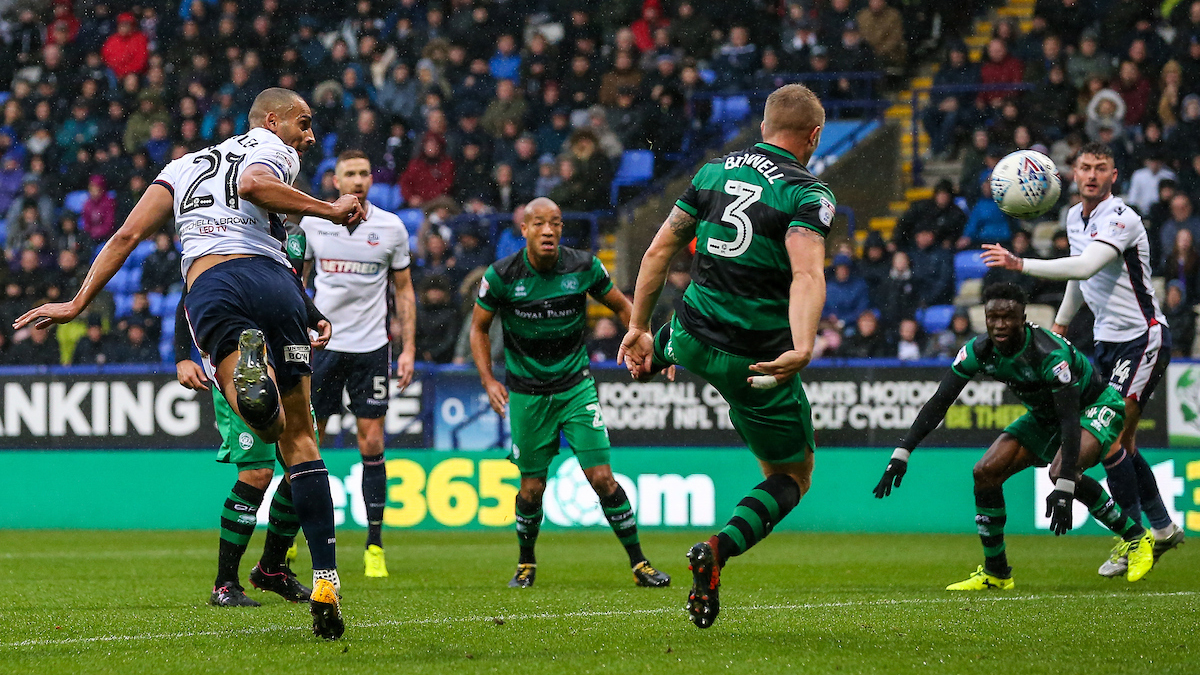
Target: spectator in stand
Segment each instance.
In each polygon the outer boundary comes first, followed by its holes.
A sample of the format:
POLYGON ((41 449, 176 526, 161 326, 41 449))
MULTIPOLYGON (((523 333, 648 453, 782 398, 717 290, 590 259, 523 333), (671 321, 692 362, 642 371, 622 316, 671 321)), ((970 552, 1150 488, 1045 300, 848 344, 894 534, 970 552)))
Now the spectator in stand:
POLYGON ((960 250, 979 248, 985 243, 998 243, 1006 245, 1011 240, 1013 231, 1017 226, 1013 218, 1003 213, 993 199, 990 183, 990 172, 984 174, 979 183, 980 197, 972 208, 963 235, 956 243, 956 248, 960 250))
POLYGON ((888 350, 887 340, 879 328, 880 320, 874 311, 868 309, 859 314, 856 321, 854 330, 849 332, 842 341, 837 356, 848 358, 879 358, 887 356, 888 350))
POLYGON ((892 67, 901 67, 905 65, 907 52, 904 37, 904 24, 900 11, 888 5, 886 0, 868 0, 867 7, 857 13, 856 20, 863 37, 884 65, 892 67))
POLYGON ((19 153, 15 151, 8 151, 0 162, 0 213, 7 214, 13 202, 21 191, 24 172, 21 167, 21 161, 19 153))
MULTIPOLYGON (((871 71, 877 69, 877 59, 872 49, 863 38, 856 21, 851 20, 844 25, 841 32, 841 39, 832 48, 830 57, 831 69, 838 72, 858 72, 871 71)), ((839 78, 835 84, 836 98, 847 99, 868 99, 871 83, 866 80, 850 80, 846 78, 839 78)))
POLYGON ((427 201, 449 194, 454 180, 454 161, 445 153, 444 142, 438 135, 426 134, 421 143, 421 152, 411 160, 401 176, 399 183, 407 205, 411 208, 419 207, 427 201))
POLYGON ((1152 88, 1148 79, 1144 77, 1138 65, 1132 61, 1123 61, 1120 66, 1117 81, 1113 83, 1112 87, 1122 99, 1126 106, 1126 111, 1122 122, 1127 126, 1141 126, 1147 119, 1152 93, 1152 88))
POLYGON ((647 130, 648 113, 644 107, 636 101, 637 91, 631 87, 623 87, 618 90, 616 106, 607 111, 607 124, 613 130, 624 149, 646 149, 650 147, 647 130))
POLYGON ((1200 258, 1192 231, 1185 228, 1176 230, 1173 248, 1166 255, 1163 265, 1158 271, 1159 275, 1170 281, 1177 281, 1183 285, 1183 289, 1187 298, 1200 298, 1200 258))
POLYGON ((713 58, 712 65, 718 76, 718 85, 728 90, 746 89, 750 86, 754 71, 759 62, 757 46, 751 42, 749 30, 744 25, 734 25, 729 32, 729 40, 719 48, 713 58))
POLYGON ((616 322, 611 318, 606 316, 597 320, 586 342, 586 348, 590 361, 594 363, 615 362, 618 350, 624 335, 620 330, 616 322))
MULTIPOLYGON (((1170 209, 1171 217, 1162 226, 1159 231, 1159 250, 1165 254, 1174 248, 1178 231, 1187 229, 1192 235, 1193 248, 1197 247, 1197 243, 1200 239, 1200 219, 1194 215, 1192 201, 1187 195, 1181 193, 1174 196, 1170 203, 1170 209)), ((1167 258, 1163 254, 1162 259, 1167 258)))
POLYGON ((598 98, 599 104, 608 107, 616 107, 619 94, 622 89, 627 89, 637 92, 642 88, 643 72, 637 68, 633 54, 623 51, 617 53, 614 59, 614 69, 601 76, 598 98))
POLYGON ((455 344, 460 330, 460 317, 452 302, 451 283, 445 276, 434 275, 422 280, 420 299, 417 310, 416 335, 417 355, 420 360, 429 363, 449 363, 453 358, 455 344))
POLYGON ((116 214, 116 203, 114 198, 109 194, 103 177, 94 174, 89 180, 88 187, 88 197, 84 204, 80 218, 85 233, 94 241, 101 242, 106 241, 116 231, 117 225, 115 218, 116 214))
POLYGON ((876 230, 870 230, 864 243, 862 255, 857 266, 857 273, 867 284, 871 306, 879 307, 879 288, 887 277, 891 266, 885 243, 880 232, 876 230))
POLYGON ((813 359, 837 357, 843 341, 843 337, 837 322, 828 320, 819 321, 813 352, 813 359))
POLYGON ((155 237, 155 250, 142 262, 142 288, 143 292, 166 293, 182 289, 182 280, 180 274, 180 257, 170 234, 160 231, 155 237))
POLYGON ((455 244, 453 248, 453 257, 456 263, 456 267, 464 271, 465 275, 469 276, 471 272, 488 266, 493 260, 492 253, 484 243, 485 239, 480 222, 473 218, 458 228, 455 244))
POLYGON ((929 227, 934 231, 938 245, 949 246, 961 237, 967 224, 967 214, 956 204, 953 183, 948 179, 942 178, 935 186, 932 198, 919 200, 912 204, 899 219, 893 233, 893 250, 910 248, 916 231, 919 227, 929 227))
POLYGON ((128 74, 140 74, 145 71, 149 62, 149 42, 145 34, 139 30, 135 16, 131 13, 125 12, 118 15, 116 32, 108 37, 101 51, 104 61, 118 80, 128 74))
POLYGON ((913 276, 921 281, 917 287, 917 294, 921 306, 928 306, 951 303, 954 297, 955 285, 953 254, 946 248, 939 244, 934 230, 929 225, 919 227, 914 239, 914 245, 909 252, 913 276))
POLYGON ((413 277, 416 282, 423 283, 428 279, 436 277, 447 280, 447 292, 451 292, 465 276, 465 270, 460 270, 442 234, 436 230, 429 230, 423 238, 421 248, 422 256, 417 262, 413 277))
POLYGON ((16 285, 27 302, 33 302, 45 297, 47 289, 52 281, 52 272, 43 265, 38 252, 32 249, 26 248, 20 252, 17 261, 17 266, 9 278, 9 282, 16 285))
POLYGON ((896 348, 896 358, 902 361, 912 361, 919 360, 922 356, 925 340, 918 322, 914 319, 903 319, 899 324, 896 348))
POLYGON ((514 253, 518 253, 526 247, 526 242, 521 230, 521 224, 524 219, 525 205, 521 204, 516 206, 512 213, 510 225, 498 234, 497 238, 495 256, 496 260, 502 259, 514 253))
POLYGON ((10 204, 7 213, 7 222, 10 223, 9 228, 10 240, 5 243, 10 247, 18 245, 21 239, 16 242, 10 241, 13 233, 12 225, 21 217, 20 213, 30 206, 34 209, 37 223, 40 229, 44 229, 54 222, 55 205, 49 196, 45 194, 36 175, 30 174, 24 174, 21 185, 21 190, 10 204))
POLYGON ((1038 56, 1025 59, 1025 68, 1024 77, 1027 82, 1037 83, 1047 79, 1050 69, 1056 66, 1065 66, 1065 60, 1062 51, 1061 37, 1053 34, 1048 34, 1043 37, 1038 56))
POLYGON ((155 363, 161 360, 158 348, 158 343, 149 336, 145 326, 140 321, 130 321, 123 332, 124 339, 117 342, 113 350, 113 363, 155 363))
POLYGON ((892 262, 888 277, 883 283, 879 291, 879 318, 885 326, 897 326, 901 319, 914 317, 921 301, 917 285, 911 266, 909 254, 905 251, 897 251, 892 254, 892 262))
POLYGON ((108 363, 116 363, 113 342, 103 331, 101 317, 94 314, 88 314, 86 332, 76 344, 71 359, 71 365, 104 365, 108 363))
POLYGON ((956 357, 960 349, 970 340, 976 336, 971 327, 968 309, 960 307, 955 310, 949 326, 927 341, 924 353, 925 358, 951 359, 956 357))
POLYGON ((162 101, 158 94, 151 91, 142 91, 138 96, 138 109, 129 117, 123 136, 123 143, 125 151, 132 155, 139 152, 151 138, 151 129, 157 121, 169 126, 171 117, 162 107, 162 101))
MULTIPOLYGON (((980 83, 986 85, 995 85, 1018 84, 1023 81, 1024 71, 1024 66, 1022 62, 1010 53, 1008 47, 1004 41, 999 39, 993 39, 988 42, 986 49, 986 59, 980 69, 980 83)), ((1010 90, 993 89, 979 92, 977 102, 988 105, 994 108, 999 106, 1002 102, 1014 97, 1015 92, 1010 90)))
POLYGON ((1100 135, 1101 130, 1105 128, 1111 128, 1122 131, 1117 136, 1123 135, 1123 121, 1126 111, 1126 106, 1119 94, 1111 89, 1104 88, 1095 93, 1087 105, 1086 114, 1086 129, 1089 139, 1104 142, 1100 135))
POLYGON ((870 307, 869 288, 864 280, 853 274, 853 259, 848 255, 840 254, 834 257, 832 273, 827 272, 826 295, 822 318, 845 322, 851 317, 855 317, 870 307))
POLYGON ((56 336, 55 327, 47 329, 30 328, 28 336, 24 339, 16 342, 9 350, 9 362, 28 366, 55 366, 62 365, 62 358, 59 343, 56 336))
POLYGON ((1164 223, 1170 219, 1170 202, 1179 191, 1175 180, 1166 179, 1159 181, 1157 201, 1151 206, 1148 214, 1142 217, 1150 242, 1152 268, 1157 268, 1161 262, 1163 252, 1159 249, 1160 241, 1159 234, 1164 223))
POLYGON ((1074 112, 1075 104, 1075 91, 1066 83, 1064 69, 1059 63, 1051 66, 1045 79, 1038 82, 1035 89, 1029 94, 1026 109, 1028 120, 1040 136, 1053 141, 1062 138, 1065 130, 1078 126, 1079 116, 1074 112))
POLYGON ((123 333, 131 326, 136 324, 143 330, 148 339, 156 345, 161 337, 162 331, 161 326, 162 318, 150 311, 148 296, 145 292, 138 291, 133 294, 131 308, 128 314, 118 317, 116 328, 123 333))
POLYGON ((1133 172, 1128 189, 1123 200, 1138 210, 1139 214, 1149 214, 1152 206, 1159 199, 1159 183, 1164 180, 1173 180, 1177 178, 1175 172, 1166 167, 1163 157, 1157 152, 1151 152, 1143 159, 1143 167, 1133 172))
POLYGON ((538 178, 534 190, 535 197, 548 197, 554 189, 561 184, 562 178, 558 175, 556 163, 554 159, 551 155, 547 154, 542 156, 539 160, 538 171, 538 178))
POLYGON ((822 3, 818 12, 820 24, 819 37, 824 45, 836 42, 841 34, 846 23, 854 19, 855 12, 851 5, 851 0, 831 0, 827 3, 822 3))
POLYGON ((572 134, 568 142, 569 154, 575 165, 575 175, 585 188, 582 200, 583 210, 590 210, 608 208, 609 198, 609 189, 613 175, 612 165, 609 160, 603 153, 599 152, 599 143, 595 132, 590 129, 579 129, 572 134))
POLYGON ((507 210, 515 207, 516 203, 523 203, 516 199, 517 191, 513 183, 513 171, 510 164, 500 163, 495 166, 492 174, 494 189, 494 201, 489 205, 499 210, 507 210))
POLYGON ((629 25, 634 38, 634 44, 640 52, 649 52, 655 47, 654 40, 654 32, 660 28, 666 28, 670 27, 670 21, 664 18, 662 9, 659 0, 645 0, 642 5, 640 18, 629 25))
POLYGON ((48 288, 47 297, 53 300, 61 298, 73 298, 80 288, 87 271, 87 269, 80 265, 78 256, 72 250, 59 250, 57 258, 57 268, 54 270, 50 287, 48 288))
MULTIPOLYGON (((930 137, 930 149, 936 157, 945 158, 953 151, 958 136, 976 116, 974 110, 974 97, 969 91, 943 95, 935 104, 932 100, 922 114, 923 125, 930 137)), ((948 47, 947 55, 934 77, 934 86, 958 86, 979 84, 979 73, 977 67, 969 61, 965 45, 956 42, 948 47)))
POLYGON ((1192 357, 1194 353, 1192 348, 1195 341, 1196 331, 1196 313, 1186 293, 1184 284, 1178 280, 1172 279, 1167 282, 1164 303, 1162 308, 1169 327, 1172 345, 1171 350, 1172 356, 1188 358, 1192 357))
POLYGON ((513 81, 508 79, 502 79, 497 81, 496 90, 496 98, 489 103, 481 119, 480 125, 487 133, 494 137, 500 137, 504 122, 510 120, 519 123, 523 120, 526 109, 526 103, 517 90, 513 81))

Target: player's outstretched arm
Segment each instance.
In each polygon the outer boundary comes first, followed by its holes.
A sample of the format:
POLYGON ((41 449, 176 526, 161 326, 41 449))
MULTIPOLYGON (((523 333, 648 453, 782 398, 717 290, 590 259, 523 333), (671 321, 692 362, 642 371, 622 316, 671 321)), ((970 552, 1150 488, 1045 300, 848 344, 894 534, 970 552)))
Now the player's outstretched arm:
POLYGON ((665 284, 671 259, 695 237, 697 218, 674 206, 652 241, 643 257, 635 285, 634 299, 627 323, 628 331, 618 352, 618 362, 624 364, 635 378, 648 374, 652 369, 653 339, 650 333, 650 319, 665 284))
POLYGON ((13 325, 17 330, 33 322, 37 328, 45 328, 52 324, 61 324, 69 322, 83 312, 122 266, 137 244, 151 236, 173 218, 173 198, 169 190, 160 185, 151 184, 139 200, 123 224, 104 246, 91 266, 76 296, 68 302, 46 304, 31 310, 17 319, 13 325))
POLYGON ((481 381, 487 392, 492 409, 503 418, 508 400, 508 392, 505 386, 495 378, 492 367, 491 352, 491 342, 489 333, 495 313, 476 304, 473 311, 470 333, 470 341, 472 356, 479 373, 481 381))
POLYGON ((1054 406, 1060 421, 1062 443, 1058 459, 1059 470, 1055 482, 1055 488, 1047 498, 1046 516, 1050 518, 1050 529, 1057 535, 1063 535, 1073 527, 1072 502, 1074 498, 1075 484, 1079 474, 1078 462, 1080 450, 1080 394, 1076 386, 1067 386, 1054 393, 1054 406))
POLYGON ((1065 336, 1070 324, 1084 303, 1079 280, 1073 280, 1068 282, 1064 297, 1057 312, 1052 331, 1061 336, 1065 336))
POLYGON ((785 244, 791 264, 792 276, 788 307, 789 321, 793 342, 793 349, 785 352, 773 361, 753 364, 749 369, 761 375, 747 377, 754 388, 771 388, 793 377, 811 361, 821 311, 825 301, 825 279, 824 274, 825 236, 805 227, 795 226, 790 228, 785 236, 785 244))
POLYGON ((397 360, 397 376, 401 390, 405 389, 412 381, 415 369, 415 345, 416 305, 415 294, 411 276, 411 268, 392 272, 395 291, 395 304, 397 315, 401 328, 402 350, 397 360))
POLYGON ((941 423, 950 407, 970 380, 959 375, 952 370, 948 370, 937 390, 922 408, 913 424, 893 454, 881 479, 873 491, 876 497, 881 499, 886 496, 890 495, 893 487, 898 488, 907 469, 907 462, 912 451, 941 423))
POLYGON ((276 173, 265 164, 255 163, 245 168, 238 182, 238 193, 240 197, 270 212, 286 214, 290 216, 315 216, 340 224, 355 226, 365 218, 364 208, 356 196, 348 194, 331 203, 312 197, 281 180, 276 173))
POLYGON ((1081 280, 1090 278, 1111 262, 1117 258, 1120 252, 1112 245, 1105 242, 1096 241, 1088 245, 1080 255, 1047 260, 1023 258, 1017 256, 998 244, 985 244, 981 258, 988 267, 999 267, 1010 270, 1023 272, 1034 277, 1058 280, 1081 280))

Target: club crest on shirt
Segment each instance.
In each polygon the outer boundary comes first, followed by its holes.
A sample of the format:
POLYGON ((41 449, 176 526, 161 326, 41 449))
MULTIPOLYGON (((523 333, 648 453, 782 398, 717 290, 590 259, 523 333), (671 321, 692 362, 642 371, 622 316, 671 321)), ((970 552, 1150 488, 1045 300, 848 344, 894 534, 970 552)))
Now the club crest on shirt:
POLYGON ((1098 233, 1098 229, 1096 224, 1094 221, 1089 224, 1087 228, 1087 232, 1090 237, 1096 237, 1098 233))
POLYGON ((562 289, 569 292, 576 291, 579 286, 579 282, 577 278, 572 276, 562 278, 561 285, 562 289))
POLYGON ((368 245, 373 246, 377 246, 380 242, 380 238, 377 232, 370 232, 367 238, 368 245))

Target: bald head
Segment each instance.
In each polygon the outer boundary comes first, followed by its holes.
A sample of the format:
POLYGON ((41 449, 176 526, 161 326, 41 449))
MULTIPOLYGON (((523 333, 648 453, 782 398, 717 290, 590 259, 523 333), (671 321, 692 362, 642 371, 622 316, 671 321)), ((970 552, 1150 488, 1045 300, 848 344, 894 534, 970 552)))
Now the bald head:
POLYGON ((274 113, 280 117, 285 117, 295 106, 303 104, 303 98, 294 91, 283 88, 276 87, 263 90, 255 99, 248 115, 249 124, 252 129, 264 126, 269 113, 274 113))
POLYGON ((523 220, 528 221, 533 218, 538 217, 546 217, 554 215, 561 216, 561 209, 554 201, 546 197, 539 197, 529 202, 525 207, 523 220))

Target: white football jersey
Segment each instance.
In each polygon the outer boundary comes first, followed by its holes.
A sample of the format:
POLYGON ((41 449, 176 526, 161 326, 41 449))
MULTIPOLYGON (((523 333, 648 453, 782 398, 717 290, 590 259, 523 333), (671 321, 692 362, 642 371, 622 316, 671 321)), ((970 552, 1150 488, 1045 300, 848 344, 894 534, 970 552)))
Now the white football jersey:
POLYGON ((255 164, 267 165, 284 183, 293 184, 300 168, 300 159, 295 149, 285 144, 272 132, 264 128, 255 128, 245 134, 233 137, 215 146, 185 155, 167 165, 154 182, 168 188, 173 194, 176 226, 182 245, 181 267, 184 277, 196 258, 211 254, 255 254, 272 258, 290 267, 283 248, 286 237, 282 218, 238 197, 238 182, 246 168, 255 164))
POLYGON ((366 219, 352 230, 317 217, 304 217, 300 224, 306 236, 305 259, 315 262, 314 303, 331 323, 334 331, 326 349, 340 352, 359 353, 371 352, 387 344, 387 288, 393 271, 406 270, 410 264, 407 229, 398 216, 366 202, 366 219))
POLYGON ((1082 204, 1077 204, 1069 210, 1066 224, 1072 255, 1080 255, 1085 248, 1094 242, 1103 242, 1119 251, 1118 257, 1088 279, 1079 281, 1085 301, 1095 315, 1094 340, 1102 342, 1125 342, 1141 336, 1155 323, 1167 325, 1152 288, 1148 236, 1140 216, 1119 197, 1111 196, 1096 207, 1086 221, 1082 216, 1082 204))

